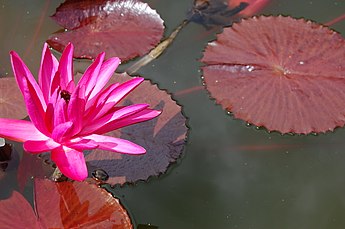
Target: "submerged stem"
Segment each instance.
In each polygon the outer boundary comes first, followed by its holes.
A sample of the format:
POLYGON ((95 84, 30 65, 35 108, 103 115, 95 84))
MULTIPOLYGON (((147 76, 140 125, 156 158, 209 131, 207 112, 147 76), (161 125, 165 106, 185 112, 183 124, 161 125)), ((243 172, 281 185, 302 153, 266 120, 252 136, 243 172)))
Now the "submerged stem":
POLYGON ((126 71, 128 74, 132 74, 136 72, 142 67, 149 63, 153 60, 160 56, 163 52, 173 41, 184 26, 188 24, 189 20, 184 20, 170 35, 170 36, 165 39, 147 54, 128 68, 126 71))
POLYGON ((345 14, 344 14, 340 16, 324 24, 324 25, 329 26, 334 25, 334 24, 339 22, 345 19, 345 14))

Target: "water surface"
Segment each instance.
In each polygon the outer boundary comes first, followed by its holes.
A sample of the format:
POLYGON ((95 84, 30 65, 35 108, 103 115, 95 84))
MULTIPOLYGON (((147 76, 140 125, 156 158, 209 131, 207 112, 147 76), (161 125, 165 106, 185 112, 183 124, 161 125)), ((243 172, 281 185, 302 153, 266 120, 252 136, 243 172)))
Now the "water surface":
MULTIPOLYGON (((345 175, 345 128, 339 128, 332 133, 303 136, 281 135, 246 125, 243 121, 236 120, 217 105, 204 89, 191 93, 173 97, 182 105, 190 127, 190 133, 184 155, 179 162, 171 167, 166 175, 133 185, 127 185, 114 191, 128 208, 136 223, 157 225, 161 228, 244 228, 266 229, 270 228, 293 229, 343 228, 345 224, 345 175)), ((42 46, 48 35, 61 28, 48 18, 62 1, 17 1, 1 0, 0 5, 0 75, 11 74, 8 54, 9 50, 17 50, 34 73, 38 71, 42 46)), ((157 60, 141 69, 138 74, 159 84, 162 89, 166 89, 173 94, 189 88, 202 85, 199 59, 207 42, 215 38, 215 34, 196 24, 189 24, 179 35, 171 47, 157 60)), ((306 18, 321 23, 327 22, 345 13, 345 1, 324 1, 272 0, 271 4, 264 10, 264 14, 280 14, 306 18)), ((193 1, 150 0, 150 5, 158 11, 165 22, 167 35, 183 20, 193 1)), ((331 27, 345 35, 345 20, 331 27)), ((17 159, 9 173, 15 180, 17 159)), ((75 70, 83 70, 87 64, 81 62, 75 70)), ((1 186, 11 184, 9 177, 6 181, 1 181, 1 186)), ((120 67, 125 70, 131 63, 120 67)), ((3 193, 0 197, 4 198, 8 194, 3 193)), ((31 198, 29 190, 26 197, 31 198)))

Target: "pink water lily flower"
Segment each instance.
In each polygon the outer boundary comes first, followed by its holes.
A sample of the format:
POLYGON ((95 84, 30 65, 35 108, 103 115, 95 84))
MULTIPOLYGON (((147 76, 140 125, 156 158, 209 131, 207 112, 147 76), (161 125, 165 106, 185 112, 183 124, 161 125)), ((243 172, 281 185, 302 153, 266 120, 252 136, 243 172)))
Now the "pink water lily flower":
POLYGON ((73 78, 72 58, 73 54, 73 45, 69 44, 65 49, 59 62, 51 53, 46 43, 43 50, 41 63, 37 83, 27 67, 14 50, 10 52, 12 67, 19 87, 23 95, 29 116, 31 121, 7 119, 0 118, 0 137, 16 141, 23 142, 24 150, 31 153, 39 153, 51 151, 51 158, 63 174, 72 179, 80 181, 85 179, 88 174, 83 151, 98 148, 126 154, 142 154, 146 152, 142 147, 126 140, 102 135, 107 132, 126 126, 151 119, 159 115, 160 111, 150 109, 148 104, 137 104, 126 106, 117 106, 118 102, 142 82, 143 78, 138 77, 121 84, 113 84, 106 87, 108 81, 121 61, 116 57, 104 60, 105 54, 101 53, 87 69, 77 84, 73 78))

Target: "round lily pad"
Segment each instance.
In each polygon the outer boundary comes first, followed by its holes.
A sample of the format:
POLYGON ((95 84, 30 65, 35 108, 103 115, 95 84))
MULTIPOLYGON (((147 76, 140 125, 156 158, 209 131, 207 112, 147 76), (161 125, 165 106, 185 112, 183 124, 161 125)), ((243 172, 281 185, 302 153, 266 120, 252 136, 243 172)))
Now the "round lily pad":
POLYGON ((50 158, 50 154, 46 153, 41 155, 32 154, 27 152, 23 152, 23 154, 20 160, 17 172, 17 179, 19 190, 20 191, 22 192, 26 186, 29 180, 33 178, 39 178, 44 179, 42 178, 50 177, 53 173, 56 166, 51 162, 50 158))
POLYGON ((112 195, 103 189, 93 184, 89 184, 85 182, 55 182, 45 179, 36 179, 34 183, 34 198, 36 211, 33 210, 29 202, 19 193, 14 191, 9 199, 4 200, 0 200, 0 222, 1 228, 7 229, 18 228, 28 228, 28 226, 33 229, 46 228, 115 228, 128 229, 133 227, 127 212, 112 195))
POLYGON ((162 37, 164 30, 163 21, 155 10, 151 9, 148 5, 138 0, 96 0, 98 1, 67 0, 58 7, 52 18, 67 30, 52 34, 47 41, 50 46, 60 52, 61 52, 69 42, 75 43, 74 58, 86 58, 93 59, 101 52, 105 51, 108 57, 115 56, 119 57, 123 61, 125 61, 145 54, 158 44, 162 37))
MULTIPOLYGON (((167 92, 159 89, 156 85, 152 85, 150 81, 145 80, 142 84, 128 95, 119 105, 129 105, 133 103, 149 103, 153 109, 162 110, 162 114, 155 119, 116 130, 108 133, 109 136, 124 138, 142 146, 147 150, 146 154, 140 155, 132 155, 120 154, 96 149, 86 156, 86 160, 88 163, 89 171, 100 169, 104 170, 109 176, 107 183, 113 184, 129 182, 132 183, 141 180, 146 180, 151 176, 156 176, 165 172, 170 164, 176 161, 182 154, 187 133, 186 120, 181 111, 181 107, 175 102, 167 92)), ((112 78, 113 82, 123 82, 132 78, 124 73, 122 74, 117 74, 112 78)))
POLYGON ((202 67, 204 80, 207 88, 213 98, 235 117, 257 126, 263 126, 272 131, 278 131, 282 133, 290 133, 307 134, 313 132, 317 133, 331 131, 335 128, 345 126, 345 41, 342 36, 326 27, 310 21, 281 16, 275 17, 261 16, 243 20, 229 28, 225 28, 223 32, 217 36, 216 40, 208 44, 201 61, 206 65, 202 67))

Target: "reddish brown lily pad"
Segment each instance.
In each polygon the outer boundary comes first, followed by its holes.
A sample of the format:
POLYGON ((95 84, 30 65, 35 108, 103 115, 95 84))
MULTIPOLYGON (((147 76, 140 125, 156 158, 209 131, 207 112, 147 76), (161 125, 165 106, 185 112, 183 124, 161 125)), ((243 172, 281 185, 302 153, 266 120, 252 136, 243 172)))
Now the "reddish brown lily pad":
MULTIPOLYGON (((126 97, 122 104, 127 105, 134 103, 146 103, 150 104, 152 108, 164 111, 161 115, 155 119, 110 132, 108 135, 123 138, 131 141, 144 147, 148 151, 143 155, 128 155, 99 150, 95 150, 86 157, 90 170, 97 169, 103 169, 110 177, 107 182, 111 184, 130 182, 135 182, 139 180, 146 180, 151 176, 156 176, 165 172, 170 164, 176 161, 181 155, 183 151, 187 130, 186 123, 186 119, 181 112, 181 108, 171 97, 171 96, 146 80, 137 88, 126 97)), ((117 82, 123 82, 132 78, 125 74, 117 74, 111 79, 117 82)))
POLYGON ((125 209, 120 205, 118 200, 112 197, 111 194, 95 185, 84 182, 53 182, 49 180, 43 180, 35 179, 35 205, 36 211, 34 212, 31 206, 21 194, 15 191, 9 199, 0 201, 0 224, 2 229, 13 228, 30 228, 34 229, 45 228, 117 228, 121 229, 132 228, 130 219, 125 209))
POLYGON ((51 162, 50 157, 50 152, 49 154, 45 153, 46 154, 40 155, 32 154, 27 152, 23 152, 23 155, 20 161, 18 168, 17 176, 18 186, 20 191, 23 191, 28 181, 34 177, 35 178, 43 178, 50 177, 52 173, 53 174, 55 167, 55 165, 51 162))
POLYGON ((3 77, 5 78, 0 78, 0 116, 1 118, 22 119, 26 117, 27 115, 26 107, 21 93, 14 77, 3 77))
POLYGON ((54 20, 67 29, 67 31, 56 33, 50 36, 47 42, 52 47, 58 51, 61 52, 70 41, 75 45, 74 57, 79 58, 86 58, 93 59, 101 52, 105 51, 107 56, 117 56, 123 61, 131 59, 135 57, 143 55, 156 46, 161 39, 164 31, 163 21, 155 10, 151 9, 147 4, 137 0, 99 0, 95 1, 69 0, 59 6, 53 16, 54 20))
POLYGON ((4 200, 0 200, 0 220, 1 228, 5 229, 22 228, 27 228, 30 224, 30 228, 34 229, 38 229, 40 228, 34 212, 30 204, 21 194, 16 191, 14 191, 12 195, 9 199, 4 200))
POLYGON ((321 25, 301 19, 297 20, 290 17, 266 17, 262 16, 245 20, 228 28, 224 29, 223 33, 219 34, 216 41, 209 43, 205 51, 202 60, 206 65, 203 69, 204 78, 207 89, 216 100, 225 109, 233 113, 235 117, 258 126, 264 126, 269 130, 284 133, 290 132, 304 134, 331 131, 335 128, 344 126, 345 120, 345 40, 341 35, 321 25))

